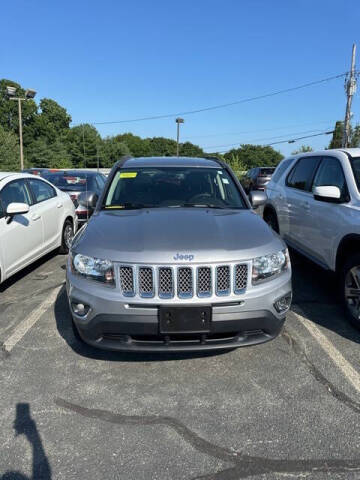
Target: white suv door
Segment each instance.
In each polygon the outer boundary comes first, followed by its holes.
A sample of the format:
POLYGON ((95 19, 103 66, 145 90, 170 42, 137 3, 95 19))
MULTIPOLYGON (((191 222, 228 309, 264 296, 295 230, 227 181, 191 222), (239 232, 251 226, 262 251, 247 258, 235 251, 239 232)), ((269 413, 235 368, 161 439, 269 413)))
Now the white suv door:
POLYGON ((289 231, 284 237, 296 247, 303 248, 308 243, 307 240, 312 231, 311 227, 311 214, 310 203, 313 197, 311 191, 312 182, 317 168, 321 161, 321 157, 315 156, 306 156, 298 160, 290 172, 286 180, 285 193, 288 212, 289 231))
POLYGON ((58 196, 54 187, 48 183, 40 179, 36 178, 33 179, 29 178, 27 179, 32 195, 33 206, 37 208, 39 214, 42 218, 44 237, 44 250, 49 250, 58 244, 59 235, 61 235, 63 210, 64 210, 62 198, 58 196))
POLYGON ((11 222, 5 215, 7 207, 10 203, 25 203, 31 206, 31 199, 29 190, 24 179, 20 179, 9 182, 5 185, 0 192, 0 198, 2 205, 4 215, 0 220, 0 237, 2 246, 5 276, 8 276, 25 266, 40 255, 43 247, 43 231, 42 220, 36 208, 30 207, 29 213, 12 216, 11 222))
POLYGON ((308 214, 303 218, 306 225, 306 234, 302 240, 304 248, 321 263, 328 267, 333 268, 334 252, 336 252, 336 239, 344 229, 348 221, 349 210, 346 204, 350 199, 345 177, 341 163, 337 158, 329 156, 324 156, 316 172, 312 185, 312 191, 317 186, 336 186, 340 189, 341 195, 339 203, 316 200, 312 194, 308 201, 310 210, 308 214))

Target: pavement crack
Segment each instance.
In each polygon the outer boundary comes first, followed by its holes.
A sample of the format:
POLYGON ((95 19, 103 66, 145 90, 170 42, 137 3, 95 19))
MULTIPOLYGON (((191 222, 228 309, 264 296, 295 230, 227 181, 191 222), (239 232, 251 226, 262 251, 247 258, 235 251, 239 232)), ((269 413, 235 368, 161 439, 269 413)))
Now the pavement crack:
POLYGON ((324 386, 327 392, 331 394, 334 398, 344 404, 353 411, 360 414, 360 403, 356 402, 349 396, 345 393, 339 389, 323 375, 319 369, 313 364, 306 353, 305 349, 296 340, 290 333, 287 329, 284 329, 282 335, 286 341, 290 346, 294 352, 300 359, 302 363, 306 366, 310 373, 315 379, 319 383, 324 386))
POLYGON ((255 475, 278 474, 312 473, 323 472, 344 473, 352 471, 360 471, 360 460, 342 459, 306 459, 302 460, 276 459, 267 458, 235 453, 233 450, 218 446, 199 436, 180 421, 170 416, 144 415, 124 415, 101 409, 88 408, 70 402, 61 398, 55 398, 54 401, 57 406, 75 413, 87 418, 97 419, 119 425, 150 426, 165 426, 173 429, 188 443, 199 452, 222 461, 233 464, 233 466, 214 473, 193 477, 193 480, 199 479, 208 480, 235 480, 247 478, 255 475))

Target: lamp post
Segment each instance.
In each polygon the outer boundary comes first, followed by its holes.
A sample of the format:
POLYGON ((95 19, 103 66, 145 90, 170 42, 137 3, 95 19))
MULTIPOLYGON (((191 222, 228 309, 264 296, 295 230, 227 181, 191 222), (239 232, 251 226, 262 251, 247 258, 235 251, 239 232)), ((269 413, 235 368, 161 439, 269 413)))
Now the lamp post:
POLYGON ((36 94, 36 91, 32 89, 27 89, 25 92, 25 97, 16 97, 16 87, 7 86, 6 89, 7 94, 10 100, 17 101, 18 103, 19 130, 20 157, 20 167, 22 171, 24 168, 23 147, 22 124, 22 107, 21 102, 30 99, 34 98, 36 94))
POLYGON ((179 155, 179 144, 180 128, 180 124, 183 123, 184 123, 184 119, 178 117, 178 118, 175 119, 177 126, 177 150, 176 148, 177 154, 177 158, 179 155))

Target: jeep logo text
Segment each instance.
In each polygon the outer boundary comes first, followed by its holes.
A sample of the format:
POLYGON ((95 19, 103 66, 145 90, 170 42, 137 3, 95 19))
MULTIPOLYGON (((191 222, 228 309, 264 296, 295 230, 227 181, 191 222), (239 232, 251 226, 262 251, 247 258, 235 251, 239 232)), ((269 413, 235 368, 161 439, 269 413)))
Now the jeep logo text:
POLYGON ((183 260, 188 261, 192 261, 194 259, 194 255, 190 254, 182 254, 178 253, 173 257, 175 261, 181 261, 183 260))

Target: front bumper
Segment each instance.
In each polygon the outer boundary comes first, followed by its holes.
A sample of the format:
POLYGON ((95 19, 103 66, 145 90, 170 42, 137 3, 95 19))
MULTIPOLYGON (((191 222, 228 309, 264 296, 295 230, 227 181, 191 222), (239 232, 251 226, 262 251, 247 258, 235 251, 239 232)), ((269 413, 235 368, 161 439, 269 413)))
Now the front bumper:
POLYGON ((279 277, 258 287, 247 294, 239 297, 236 302, 222 298, 211 299, 207 303, 203 298, 193 302, 185 301, 173 303, 168 301, 149 303, 132 303, 132 299, 119 298, 117 290, 103 286, 75 275, 67 268, 67 293, 73 320, 81 338, 87 343, 98 348, 122 351, 191 351, 225 349, 263 343, 276 337, 280 332, 285 320, 286 313, 278 313, 274 307, 274 302, 291 291, 291 271, 285 273, 279 277), (197 305, 212 305, 212 319, 210 333, 203 334, 159 335, 159 308, 160 304, 170 306, 180 306, 189 307, 197 305), (72 309, 72 303, 82 303, 90 306, 89 313, 84 317, 76 315, 72 309))

